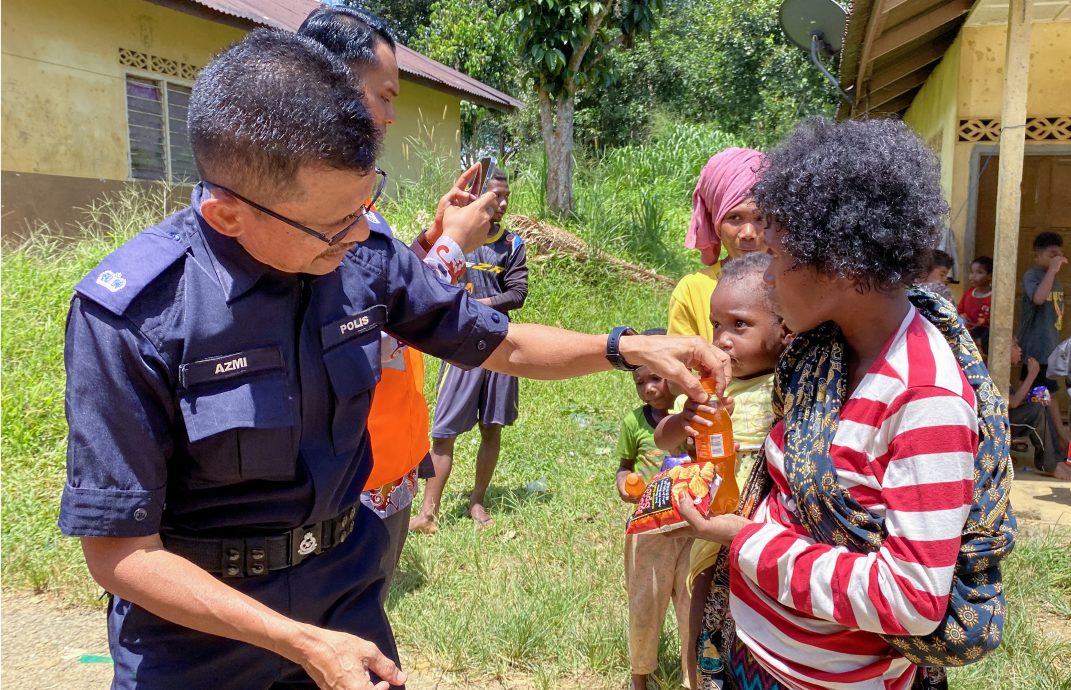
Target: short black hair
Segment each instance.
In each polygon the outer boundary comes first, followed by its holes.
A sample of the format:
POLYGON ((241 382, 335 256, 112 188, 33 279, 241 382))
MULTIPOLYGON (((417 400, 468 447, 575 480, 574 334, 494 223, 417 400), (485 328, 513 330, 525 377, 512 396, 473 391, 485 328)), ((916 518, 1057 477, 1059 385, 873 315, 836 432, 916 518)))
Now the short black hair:
POLYGON ((1045 231, 1038 234, 1033 241, 1033 248, 1035 252, 1039 252, 1050 247, 1062 247, 1064 242, 1062 236, 1057 233, 1049 231, 1045 231))
POLYGON ((978 256, 972 262, 972 264, 978 264, 989 274, 993 274, 993 259, 989 256, 978 256))
POLYGON ((808 265, 823 273, 853 280, 861 290, 889 290, 910 285, 921 272, 948 219, 948 207, 941 192, 938 161, 932 151, 902 121, 887 119, 834 122, 825 118, 813 118, 804 121, 771 153, 752 194, 762 214, 780 224, 785 251, 800 265, 808 265))
POLYGON ((762 281, 764 274, 770 265, 772 258, 767 252, 749 252, 737 258, 724 260, 718 278, 718 283, 733 283, 749 277, 756 277, 762 281))
POLYGON ((509 176, 507 172, 503 169, 496 166, 490 177, 491 180, 497 180, 505 182, 509 185, 509 176))
POLYGON ((215 57, 201 72, 194 83, 189 106, 189 134, 193 154, 202 179, 232 187, 241 193, 254 194, 263 203, 285 199, 298 192, 292 183, 299 168, 310 165, 369 173, 373 168, 381 137, 345 64, 317 41, 275 29, 257 29, 215 57))
POLYGON ((386 22, 380 17, 364 9, 350 6, 321 6, 310 13, 298 29, 297 33, 315 40, 348 63, 357 63, 363 65, 372 65, 377 62, 376 47, 381 42, 385 42, 390 48, 392 52, 396 51, 396 39, 386 22))
POLYGON ((951 255, 939 249, 935 249, 930 252, 929 269, 931 271, 939 267, 944 267, 950 269, 952 269, 955 264, 951 255))

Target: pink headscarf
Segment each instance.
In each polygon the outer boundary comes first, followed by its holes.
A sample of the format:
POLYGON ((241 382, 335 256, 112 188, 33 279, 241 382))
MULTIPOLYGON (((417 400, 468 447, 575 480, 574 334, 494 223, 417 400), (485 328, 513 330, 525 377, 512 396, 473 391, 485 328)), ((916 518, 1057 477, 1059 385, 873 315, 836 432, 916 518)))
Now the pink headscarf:
POLYGON ((721 250, 720 225, 729 211, 750 197, 752 189, 766 160, 765 155, 756 150, 744 148, 729 148, 711 157, 701 172, 693 197, 693 212, 685 241, 685 247, 700 250, 703 264, 710 265, 717 263, 721 250))

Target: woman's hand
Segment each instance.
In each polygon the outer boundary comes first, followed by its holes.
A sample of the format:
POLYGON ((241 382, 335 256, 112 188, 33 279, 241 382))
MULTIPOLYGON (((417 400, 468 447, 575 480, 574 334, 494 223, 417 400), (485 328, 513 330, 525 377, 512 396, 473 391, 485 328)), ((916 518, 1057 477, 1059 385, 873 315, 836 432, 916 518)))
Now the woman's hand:
POLYGON ((679 502, 679 509, 682 516, 687 522, 688 526, 666 533, 672 536, 688 536, 718 543, 724 546, 728 546, 740 531, 753 522, 749 519, 733 514, 723 514, 704 517, 689 500, 679 502))

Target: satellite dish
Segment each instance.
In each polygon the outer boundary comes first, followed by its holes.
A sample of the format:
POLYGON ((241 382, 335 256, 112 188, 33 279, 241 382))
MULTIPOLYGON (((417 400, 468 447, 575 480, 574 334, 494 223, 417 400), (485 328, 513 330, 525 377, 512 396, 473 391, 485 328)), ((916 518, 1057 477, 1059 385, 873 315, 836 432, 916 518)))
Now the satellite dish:
POLYGON ((834 0, 784 0, 780 7, 779 14, 780 25, 789 41, 806 51, 811 51, 813 38, 817 36, 820 50, 830 55, 839 53, 842 47, 847 17, 845 10, 834 0))
POLYGON ((783 0, 779 12, 779 24, 789 41, 809 53, 813 63, 834 86, 848 103, 852 104, 852 97, 840 87, 838 81, 823 64, 821 58, 838 54, 842 50, 847 18, 846 10, 834 0, 783 0))

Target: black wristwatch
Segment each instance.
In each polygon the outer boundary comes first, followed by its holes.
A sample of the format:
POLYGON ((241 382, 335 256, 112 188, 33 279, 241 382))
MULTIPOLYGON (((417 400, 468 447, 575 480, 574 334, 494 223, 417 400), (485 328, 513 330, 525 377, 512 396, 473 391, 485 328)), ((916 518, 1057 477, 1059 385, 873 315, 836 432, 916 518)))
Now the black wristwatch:
POLYGON ((635 335, 638 333, 632 328, 627 326, 618 326, 613 329, 608 336, 606 350, 606 358, 615 369, 626 371, 634 371, 640 367, 637 365, 632 365, 626 362, 621 355, 619 345, 622 336, 635 335))

